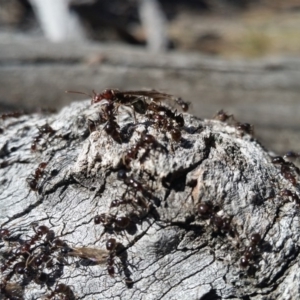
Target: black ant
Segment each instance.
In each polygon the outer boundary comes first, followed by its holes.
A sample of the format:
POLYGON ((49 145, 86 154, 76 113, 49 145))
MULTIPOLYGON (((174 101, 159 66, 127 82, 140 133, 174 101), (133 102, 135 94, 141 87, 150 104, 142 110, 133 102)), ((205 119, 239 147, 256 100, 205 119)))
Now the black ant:
POLYGON ((115 269, 114 267, 115 261, 114 259, 116 255, 116 250, 118 246, 118 245, 117 241, 113 238, 111 238, 107 240, 106 244, 106 248, 109 252, 109 255, 107 259, 107 268, 108 274, 112 277, 114 277, 115 273, 115 269))
POLYGON ((286 165, 282 165, 281 168, 281 172, 285 179, 289 180, 292 184, 293 185, 295 186, 297 184, 297 180, 295 175, 291 173, 293 172, 292 171, 290 167, 286 165))
POLYGON ((96 130, 97 123, 98 124, 102 124, 106 122, 103 129, 104 129, 106 133, 112 137, 116 142, 121 143, 122 141, 120 131, 120 127, 116 121, 115 111, 116 111, 114 104, 114 102, 105 102, 103 105, 101 114, 100 112, 99 115, 99 120, 95 121, 89 119, 88 121, 88 125, 90 132, 92 132, 96 130))
POLYGON ((126 170, 122 169, 121 168, 118 172, 117 177, 119 180, 123 180, 124 183, 130 187, 132 187, 134 190, 142 192, 144 191, 144 189, 141 183, 135 180, 132 176, 128 176, 126 170))
POLYGON ((277 164, 281 166, 281 173, 285 179, 289 180, 294 186, 297 184, 297 180, 295 175, 291 172, 295 171, 299 174, 300 171, 299 170, 294 164, 290 162, 286 162, 282 157, 278 156, 272 158, 272 162, 273 164, 277 164))
POLYGON ((4 295, 6 298, 3 299, 10 299, 19 300, 24 299, 24 289, 19 283, 13 282, 7 282, 7 277, 0 285, 0 295, 4 295))
MULTIPOLYGON (((153 148, 156 144, 156 140, 153 135, 147 134, 143 134, 140 140, 130 149, 129 149, 123 157, 123 164, 126 166, 128 166, 132 160, 136 159, 138 153, 140 149, 145 149, 146 152, 145 153, 148 153, 150 150, 152 146, 153 148)), ((143 155, 145 156, 147 154, 143 155)))
POLYGON ((125 105, 132 105, 137 102, 141 100, 145 102, 145 99, 148 99, 149 101, 160 102, 166 100, 174 101, 181 107, 183 111, 187 111, 188 109, 188 103, 184 101, 183 100, 182 98, 178 98, 173 96, 169 94, 159 92, 154 90, 146 91, 139 90, 135 91, 124 91, 114 90, 110 89, 112 90, 106 90, 103 92, 107 95, 108 94, 112 95, 110 99, 118 103, 125 105))
POLYGON ((297 194, 287 189, 282 189, 284 190, 281 190, 279 194, 281 195, 279 196, 287 197, 291 197, 293 201, 295 201, 298 205, 300 204, 300 200, 297 194))
POLYGON ((50 229, 46 226, 42 225, 36 228, 35 230, 35 234, 30 240, 26 241, 11 253, 6 262, 2 267, 1 265, 1 271, 4 272, 13 262, 17 260, 20 256, 27 257, 30 251, 31 246, 35 244, 38 240, 40 240, 42 236, 48 234, 50 229))
POLYGON ((51 137, 57 132, 47 123, 40 127, 38 127, 39 134, 38 135, 34 137, 33 142, 31 145, 31 151, 35 152, 38 148, 38 145, 43 137, 46 135, 48 135, 48 137, 51 137))
POLYGON ((153 114, 147 114, 147 116, 148 118, 153 120, 156 125, 157 128, 165 132, 169 132, 173 141, 178 142, 181 140, 181 133, 180 129, 177 128, 177 126, 174 126, 173 121, 172 119, 168 118, 164 115, 158 114, 159 113, 155 113, 153 114))
POLYGON ((110 206, 111 208, 129 204, 135 206, 140 206, 144 208, 149 208, 149 206, 141 197, 125 198, 124 197, 121 199, 116 199, 112 201, 110 206))
POLYGON ((187 102, 183 101, 183 99, 179 97, 180 98, 176 98, 175 101, 176 101, 178 105, 180 105, 183 111, 186 112, 187 112, 189 108, 189 104, 187 102))
POLYGON ((120 127, 116 121, 116 118, 112 111, 114 109, 114 105, 112 104, 107 104, 105 107, 104 111, 105 115, 104 115, 107 121, 107 122, 104 127, 105 132, 113 138, 116 142, 121 143, 122 141, 121 135, 120 132, 120 127))
POLYGON ((16 249, 11 250, 5 262, 1 267, 0 270, 1 272, 5 272, 11 265, 14 261, 15 262, 18 258, 23 257, 27 258, 28 256, 26 249, 22 248, 22 246, 16 249))
POLYGON ((54 290, 54 291, 51 292, 50 295, 46 296, 46 299, 51 299, 55 296, 57 296, 59 295, 61 299, 70 300, 75 299, 75 297, 74 293, 70 287, 70 286, 67 285, 62 283, 58 283, 60 284, 57 284, 54 290))
POLYGON ((5 238, 9 237, 10 236, 10 232, 9 229, 5 228, 1 228, 0 231, 0 239, 5 240, 5 238))
POLYGON ((218 211, 218 207, 214 207, 210 202, 203 202, 198 205, 197 209, 198 213, 202 218, 206 219, 210 219, 210 224, 214 226, 219 230, 226 231, 224 232, 229 232, 232 230, 231 225, 231 219, 227 217, 223 217, 219 216, 216 212, 218 211))
POLYGON ((107 89, 100 93, 96 93, 93 89, 93 95, 90 95, 82 92, 70 91, 65 91, 68 93, 74 93, 83 94, 91 97, 92 98, 91 103, 92 104, 104 102, 104 104, 106 104, 105 100, 106 101, 111 105, 112 105, 114 109, 114 113, 116 113, 119 105, 129 106, 133 109, 135 122, 136 122, 135 112, 139 113, 140 114, 145 114, 147 110, 148 105, 145 100, 141 99, 141 97, 125 95, 121 92, 115 89, 107 89), (115 102, 118 106, 115 108, 114 106, 115 102))
POLYGON ((284 155, 284 159, 285 158, 289 160, 295 160, 300 158, 300 153, 297 153, 293 151, 289 151, 284 155))
POLYGON ((94 218, 94 223, 97 224, 103 223, 104 227, 111 227, 120 229, 124 229, 126 228, 130 225, 131 221, 131 220, 129 217, 125 216, 116 216, 109 214, 99 214, 101 215, 96 215, 94 218))
POLYGON ((9 118, 19 118, 21 116, 25 114, 25 112, 23 111, 15 111, 17 112, 12 112, 1 114, 0 117, 2 120, 5 120, 9 118))
POLYGON ((259 233, 253 233, 250 237, 250 245, 247 247, 240 260, 240 266, 241 268, 245 268, 249 266, 250 262, 254 257, 256 253, 258 245, 259 245, 261 241, 261 237, 259 233))
POLYGON ((157 114, 162 113, 164 113, 164 115, 176 122, 179 127, 183 127, 184 125, 184 119, 182 114, 176 114, 177 111, 174 112, 170 109, 164 106, 156 104, 156 103, 153 102, 149 104, 148 109, 148 110, 152 111, 157 114))
POLYGON ((234 120, 234 116, 231 114, 232 115, 228 115, 223 109, 219 111, 218 111, 216 115, 213 118, 222 122, 226 122, 227 120, 231 118, 233 120, 234 120))
POLYGON ((277 156, 272 158, 272 163, 275 164, 285 164, 286 162, 281 156, 277 156))
POLYGON ((43 235, 47 235, 50 231, 50 230, 47 226, 43 225, 36 227, 35 229, 34 227, 35 234, 36 235, 32 236, 30 240, 26 241, 22 247, 21 246, 21 250, 28 252, 31 246, 33 245, 42 238, 43 235))
POLYGON ((241 132, 242 137, 244 133, 251 135, 253 135, 254 132, 253 125, 252 125, 248 123, 241 123, 237 122, 235 125, 236 129, 240 132, 241 132))
POLYGON ((39 165, 35 171, 34 175, 32 175, 26 179, 27 182, 29 186, 32 191, 37 191, 38 189, 38 182, 40 178, 44 175, 44 171, 46 167, 48 164, 47 162, 43 162, 39 164, 39 165))
POLYGON ((94 91, 92 96, 85 93, 80 92, 68 91, 66 92, 72 93, 76 93, 88 95, 92 98, 91 104, 100 102, 104 100, 112 101, 121 105, 129 106, 133 108, 134 112, 140 113, 141 114, 145 114, 147 110, 149 105, 146 101, 147 98, 151 102, 160 102, 166 100, 174 101, 181 107, 183 111, 187 111, 189 106, 187 102, 183 101, 183 99, 175 97, 169 94, 163 93, 153 90, 149 91, 145 91, 139 90, 135 91, 131 90, 127 91, 121 91, 117 89, 105 89, 104 91, 98 94, 94 91))

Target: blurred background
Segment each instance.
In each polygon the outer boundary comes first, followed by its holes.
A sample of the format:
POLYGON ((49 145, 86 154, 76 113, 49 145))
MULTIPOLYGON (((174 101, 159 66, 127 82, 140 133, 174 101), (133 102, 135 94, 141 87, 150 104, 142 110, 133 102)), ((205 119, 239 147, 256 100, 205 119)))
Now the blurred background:
POLYGON ((192 103, 190 112, 202 118, 211 118, 220 108, 233 114, 238 121, 254 124, 255 135, 268 149, 278 154, 285 154, 289 149, 300 153, 300 0, 0 0, 0 114, 15 110, 36 111, 38 107, 58 109, 73 101, 88 98, 77 94, 65 94, 65 90, 74 90, 91 94, 92 90, 99 92, 106 88, 133 89, 154 89, 180 96, 192 103))

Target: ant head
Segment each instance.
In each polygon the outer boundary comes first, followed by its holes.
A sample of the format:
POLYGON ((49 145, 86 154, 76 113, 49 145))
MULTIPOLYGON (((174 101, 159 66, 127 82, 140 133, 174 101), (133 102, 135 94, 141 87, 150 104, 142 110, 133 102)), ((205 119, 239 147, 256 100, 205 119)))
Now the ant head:
POLYGON ((113 90, 111 89, 105 89, 103 92, 98 94, 93 90, 93 94, 91 104, 97 103, 100 102, 105 99, 108 100, 112 100, 115 95, 113 90))

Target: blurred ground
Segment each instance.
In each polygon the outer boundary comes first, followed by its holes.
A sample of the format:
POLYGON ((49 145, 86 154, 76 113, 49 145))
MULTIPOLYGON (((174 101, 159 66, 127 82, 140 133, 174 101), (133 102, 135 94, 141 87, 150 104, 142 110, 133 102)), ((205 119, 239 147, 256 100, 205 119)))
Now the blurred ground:
POLYGON ((222 108, 235 115, 239 121, 254 124, 256 137, 268 148, 280 154, 290 150, 300 151, 300 109, 299 102, 300 78, 300 1, 240 1, 243 5, 233 5, 233 1, 161 1, 169 19, 169 34, 173 50, 167 53, 151 54, 144 51, 145 36, 139 23, 134 1, 129 1, 105 0, 98 3, 98 10, 87 4, 78 4, 79 0, 74 2, 73 9, 79 13, 92 40, 83 44, 52 44, 44 39, 27 1, 15 0, 0 0, 0 110, 7 111, 18 109, 34 110, 38 107, 52 107, 59 108, 76 99, 84 99, 84 96, 63 93, 67 90, 75 90, 90 93, 93 89, 100 91, 108 87, 126 89, 153 88, 179 95, 192 102, 191 112, 203 118, 209 118, 222 108), (95 18, 95 12, 99 15, 103 18, 95 18))

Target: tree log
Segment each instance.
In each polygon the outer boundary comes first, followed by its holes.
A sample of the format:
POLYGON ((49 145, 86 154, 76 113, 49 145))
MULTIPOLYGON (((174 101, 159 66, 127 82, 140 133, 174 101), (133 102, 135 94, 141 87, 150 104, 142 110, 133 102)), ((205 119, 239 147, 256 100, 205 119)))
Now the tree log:
POLYGON ((6 266, 1 278, 4 299, 41 299, 52 296, 56 299, 119 299, 300 299, 299 248, 299 170, 291 163, 273 159, 243 126, 235 123, 199 119, 187 113, 183 114, 185 122, 178 142, 173 139, 169 128, 158 128, 149 116, 136 113, 136 123, 129 107, 119 107, 117 119, 121 134, 108 135, 104 124, 96 125, 102 106, 81 102, 71 104, 60 112, 52 115, 35 114, 12 117, 2 120, 0 140, 1 186, 0 210, 2 267, 6 266), (42 253, 49 254, 49 260, 39 267, 33 264, 42 253), (154 136, 156 142, 145 142, 145 133, 154 136), (43 224, 51 230, 46 234, 38 233, 43 224), (136 145, 136 155, 129 159, 128 152, 136 145), (20 254, 20 248, 31 242, 30 249, 20 254), (117 241, 116 247, 106 244, 113 239, 117 241), (15 265, 23 261, 25 265, 19 270, 15 265), (59 245, 57 238, 64 242, 59 245))

